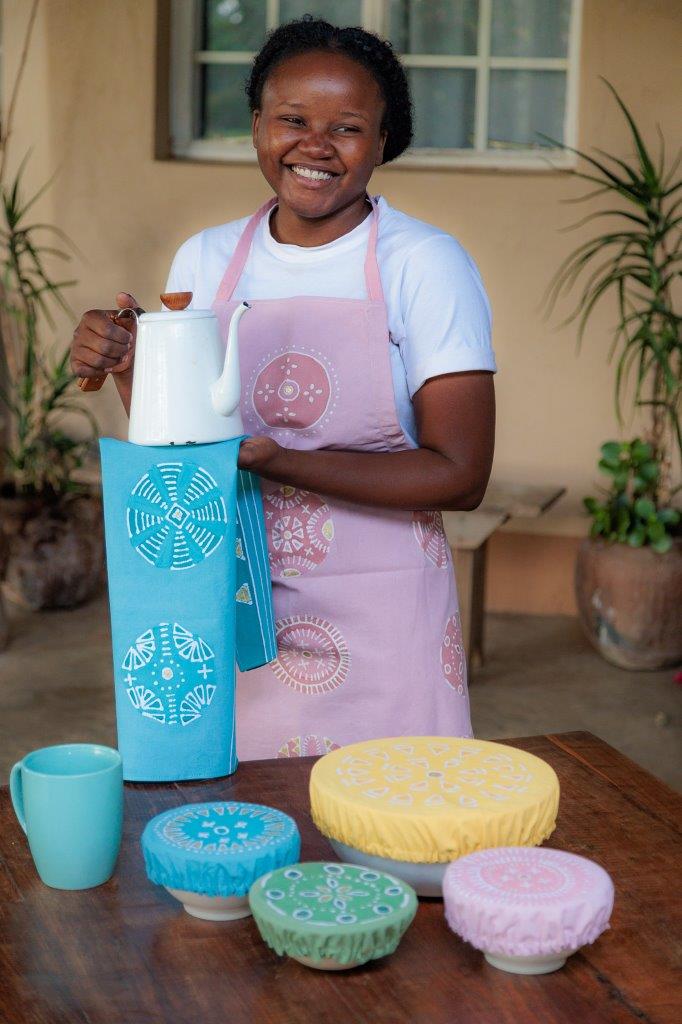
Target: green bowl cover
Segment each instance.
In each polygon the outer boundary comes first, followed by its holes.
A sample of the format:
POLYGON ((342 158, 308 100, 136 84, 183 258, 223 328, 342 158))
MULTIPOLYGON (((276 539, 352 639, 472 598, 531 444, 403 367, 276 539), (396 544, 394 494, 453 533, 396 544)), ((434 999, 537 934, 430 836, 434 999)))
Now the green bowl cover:
POLYGON ((318 961, 331 958, 345 964, 368 961, 393 953, 416 912, 417 901, 414 889, 389 874, 347 864, 319 862, 309 862, 278 869, 259 878, 250 889, 249 900, 254 919, 265 942, 280 955, 303 957, 318 961))

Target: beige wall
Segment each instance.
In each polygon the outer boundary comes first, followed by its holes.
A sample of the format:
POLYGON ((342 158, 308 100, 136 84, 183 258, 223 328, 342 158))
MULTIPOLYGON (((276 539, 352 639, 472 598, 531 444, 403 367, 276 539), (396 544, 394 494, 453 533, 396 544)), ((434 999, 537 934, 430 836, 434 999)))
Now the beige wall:
MULTIPOLYGON (((29 146, 35 147, 29 177, 36 184, 56 169, 57 178, 41 209, 71 235, 87 257, 75 270, 81 282, 71 295, 75 310, 112 303, 117 289, 133 290, 142 305, 155 305, 176 246, 201 227, 246 215, 268 194, 257 167, 154 161, 155 3, 150 0, 44 0, 19 108, 20 121, 12 143, 15 162, 29 146)), ((612 370, 606 364, 608 337, 615 310, 608 302, 593 320, 584 351, 576 358, 574 329, 557 330, 544 323, 538 307, 551 273, 570 249, 588 236, 589 227, 567 235, 559 233, 580 208, 559 203, 581 190, 575 179, 561 173, 390 170, 377 171, 372 187, 405 211, 449 230, 470 250, 481 268, 493 304, 498 362, 498 435, 494 473, 501 479, 566 484, 569 494, 536 528, 541 533, 577 535, 585 528, 579 516, 581 496, 594 488, 597 445, 618 432, 612 408, 612 370)), ((682 5, 676 0, 584 0, 579 118, 580 146, 596 145, 628 157, 627 135, 599 74, 613 81, 654 143, 657 120, 674 151, 679 121, 679 56, 682 51, 682 5)), ((6 97, 29 0, 4 0, 3 93, 6 97)), ((111 387, 92 400, 106 432, 122 431, 122 421, 111 387)), ((528 533, 527 523, 509 529, 528 533)))

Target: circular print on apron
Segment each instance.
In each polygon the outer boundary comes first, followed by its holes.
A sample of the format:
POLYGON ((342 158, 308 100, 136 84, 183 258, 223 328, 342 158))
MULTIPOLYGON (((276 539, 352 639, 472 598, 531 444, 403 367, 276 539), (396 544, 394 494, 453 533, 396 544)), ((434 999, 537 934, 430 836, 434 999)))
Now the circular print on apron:
POLYGON ((444 530, 442 516, 439 511, 418 511, 413 513, 413 531, 416 539, 429 561, 439 568, 445 568, 448 563, 448 545, 444 530))
POLYGON ((246 420, 251 422, 256 430, 261 430, 263 425, 290 435, 310 432, 315 427, 319 428, 335 406, 337 394, 336 374, 319 351, 285 350, 273 355, 268 353, 255 369, 248 390, 251 400, 247 405, 246 420))
POLYGON ((262 495, 270 563, 273 575, 283 578, 300 576, 313 570, 327 558, 334 535, 334 529, 329 506, 315 494, 288 486, 282 486, 262 495))
POLYGON ((466 665, 460 616, 458 611, 448 619, 441 649, 441 666, 446 682, 462 696, 464 693, 464 682, 466 671, 466 665))
POLYGON ((310 615, 297 615, 276 621, 276 633, 278 656, 270 665, 277 678, 296 691, 310 695, 315 695, 332 691, 341 686, 347 675, 350 662, 350 653, 346 642, 339 630, 326 620, 310 615))
POLYGON ((295 736, 287 741, 279 748, 277 756, 281 758, 308 756, 318 756, 326 754, 335 749, 339 749, 340 745, 326 737, 317 735, 308 735, 304 736, 295 736))

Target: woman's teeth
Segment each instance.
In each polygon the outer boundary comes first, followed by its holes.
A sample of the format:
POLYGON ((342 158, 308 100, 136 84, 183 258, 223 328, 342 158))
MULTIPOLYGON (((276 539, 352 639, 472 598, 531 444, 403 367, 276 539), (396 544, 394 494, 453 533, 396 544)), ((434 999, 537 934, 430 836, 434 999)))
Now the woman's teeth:
POLYGON ((302 177, 313 180, 330 180, 334 175, 324 171, 312 169, 297 165, 292 165, 291 168, 294 173, 302 177))

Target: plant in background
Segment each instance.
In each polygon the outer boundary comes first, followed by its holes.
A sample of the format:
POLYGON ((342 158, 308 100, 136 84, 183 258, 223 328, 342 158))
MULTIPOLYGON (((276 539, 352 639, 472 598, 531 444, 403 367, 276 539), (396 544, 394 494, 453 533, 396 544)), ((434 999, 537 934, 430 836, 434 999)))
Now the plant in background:
POLYGON ((38 330, 41 316, 54 329, 53 309, 70 312, 63 293, 74 281, 55 279, 45 267, 45 256, 68 261, 70 257, 63 247, 71 245, 65 235, 53 224, 27 224, 26 214, 45 189, 23 202, 21 184, 25 160, 10 185, 0 184, 0 306, 2 316, 1 339, 7 379, 0 391, 0 401, 9 413, 4 448, 4 485, 16 494, 39 495, 48 500, 56 499, 77 488, 72 475, 81 465, 92 436, 96 436, 96 424, 89 412, 72 399, 73 376, 69 364, 69 346, 46 352, 39 343, 38 330), (77 441, 61 426, 66 413, 76 413, 87 418, 90 430, 86 439, 77 441), (49 234, 62 239, 62 249, 40 240, 49 234))
POLYGON ((680 524, 681 516, 677 509, 657 507, 656 500, 659 484, 660 468, 654 457, 654 451, 650 444, 639 439, 629 442, 608 442, 601 447, 600 469, 611 478, 611 487, 606 490, 602 502, 590 496, 584 499, 584 504, 592 519, 591 536, 630 545, 636 548, 648 544, 659 553, 666 553, 673 546, 672 532, 680 524))
POLYGON ((598 149, 599 159, 567 146, 591 166, 587 171, 575 171, 577 176, 599 187, 576 200, 583 201, 602 194, 626 203, 592 213, 573 226, 578 227, 597 218, 614 219, 613 227, 582 244, 563 262, 552 281, 545 301, 550 312, 559 298, 581 282, 578 304, 563 324, 577 321, 579 346, 593 310, 603 296, 615 293, 618 303, 618 318, 608 359, 617 358, 614 394, 618 422, 623 425, 623 397, 631 395, 634 407, 648 413, 644 442, 637 440, 626 446, 611 442, 603 447, 600 468, 613 476, 613 488, 605 506, 587 498, 586 506, 594 518, 593 534, 628 543, 649 543, 659 551, 667 550, 664 538, 680 524, 669 505, 680 487, 672 483, 674 457, 682 454, 680 415, 682 365, 681 318, 674 308, 672 287, 682 272, 682 196, 677 195, 682 187, 682 180, 677 173, 682 153, 666 168, 664 140, 661 136, 660 155, 656 163, 650 156, 635 121, 612 85, 606 82, 627 122, 636 156, 629 162, 598 149))
POLYGON ((75 281, 57 280, 47 268, 46 260, 68 261, 75 248, 63 232, 53 224, 27 223, 27 213, 48 187, 49 183, 28 199, 23 197, 22 180, 26 157, 11 182, 5 182, 8 146, 20 82, 23 74, 39 1, 34 0, 0 143, 2 154, 0 165, 0 371, 4 370, 0 395, 0 405, 7 413, 0 436, 3 464, 1 477, 5 491, 19 495, 37 495, 50 502, 78 489, 73 478, 97 429, 91 414, 73 399, 68 345, 47 351, 39 342, 39 326, 45 322, 53 331, 56 326, 52 313, 59 309, 72 315, 63 293, 75 281), (63 428, 64 417, 71 412, 86 418, 89 428, 86 440, 75 439, 63 428), (52 244, 56 238, 60 248, 52 244))

